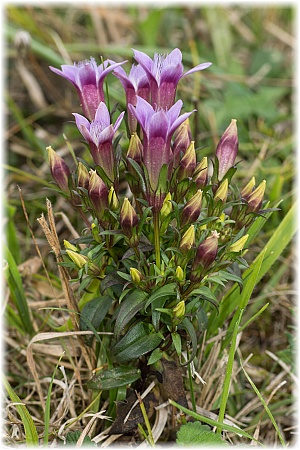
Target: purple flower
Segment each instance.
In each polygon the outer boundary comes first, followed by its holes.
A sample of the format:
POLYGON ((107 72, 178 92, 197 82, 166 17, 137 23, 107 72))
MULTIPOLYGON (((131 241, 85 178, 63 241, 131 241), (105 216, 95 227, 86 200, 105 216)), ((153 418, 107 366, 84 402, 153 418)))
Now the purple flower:
POLYGON ((116 63, 110 60, 105 61, 98 66, 94 58, 90 58, 92 59, 79 62, 72 65, 62 65, 60 70, 50 66, 50 69, 55 73, 63 77, 72 83, 75 87, 79 95, 84 114, 89 120, 93 120, 99 103, 105 100, 103 88, 103 84, 105 76, 117 67, 126 62, 126 61, 116 63))
POLYGON ((128 107, 129 104, 136 105, 137 97, 138 95, 149 102, 150 90, 150 86, 147 75, 143 68, 139 65, 132 65, 131 69, 128 76, 122 67, 118 67, 114 69, 114 74, 120 81, 125 91, 126 97, 127 106, 128 114, 128 122, 130 133, 132 134, 136 131, 136 127, 137 123, 136 119, 131 112, 128 107))
POLYGON ((120 114, 114 125, 111 124, 110 115, 107 107, 104 102, 101 102, 98 107, 95 114, 95 118, 91 123, 84 117, 77 113, 73 113, 78 128, 85 140, 88 142, 94 162, 102 168, 110 180, 114 182, 115 176, 115 156, 112 141, 115 133, 119 127, 124 115, 124 112, 120 114))
POLYGON ((200 64, 183 74, 182 53, 177 47, 171 53, 166 56, 155 54, 153 61, 149 56, 142 52, 134 50, 134 57, 139 64, 143 67, 149 79, 151 91, 151 104, 154 106, 161 107, 164 109, 168 109, 174 104, 177 85, 181 78, 194 72, 205 69, 212 64, 209 62, 200 64))
MULTIPOLYGON (((173 164, 173 154, 171 148, 171 139, 174 132, 193 112, 185 113, 179 117, 183 102, 179 99, 168 111, 161 108, 155 109, 146 101, 140 97, 137 97, 137 103, 135 108, 130 103, 129 108, 140 124, 143 132, 143 141, 142 160, 147 170, 149 179, 148 194, 152 198, 156 198, 156 192, 160 189, 159 184, 159 177, 161 169, 164 164, 172 168, 173 164)), ((160 200, 164 201, 161 197, 160 200)))

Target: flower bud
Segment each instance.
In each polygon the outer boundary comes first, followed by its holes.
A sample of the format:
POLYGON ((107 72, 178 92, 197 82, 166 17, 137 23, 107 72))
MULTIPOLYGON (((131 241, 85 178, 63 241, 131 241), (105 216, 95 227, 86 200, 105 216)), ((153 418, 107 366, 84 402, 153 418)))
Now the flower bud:
POLYGON ((266 186, 266 182, 264 179, 260 184, 250 195, 247 200, 248 204, 247 213, 252 212, 256 212, 260 209, 263 199, 266 186))
POLYGON ((171 193, 169 192, 166 196, 163 203, 160 213, 161 218, 162 222, 166 217, 170 216, 168 215, 173 211, 173 206, 170 200, 171 200, 171 193))
POLYGON ((197 165, 195 169, 193 178, 197 188, 202 188, 207 185, 208 171, 208 162, 207 157, 204 157, 197 165))
POLYGON ((182 299, 173 309, 173 312, 174 316, 178 319, 182 319, 184 317, 185 313, 185 303, 182 299))
POLYGON ((176 279, 180 282, 184 281, 185 278, 183 270, 181 267, 182 266, 177 266, 175 274, 176 279))
POLYGON ((220 235, 217 231, 212 231, 211 235, 202 242, 199 246, 196 252, 195 258, 192 267, 191 281, 195 280, 197 273, 201 272, 202 268, 206 269, 210 267, 215 260, 218 252, 218 239, 220 235))
POLYGON ((69 242, 70 241, 64 240, 63 242, 66 249, 71 250, 75 252, 79 252, 78 251, 77 247, 69 242))
POLYGON ((194 171, 196 166, 196 154, 194 145, 194 141, 191 141, 191 142, 185 153, 180 161, 180 163, 178 173, 178 181, 180 181, 186 178, 192 177, 194 171))
POLYGON ((105 211, 108 206, 108 190, 104 182, 99 176, 96 171, 90 170, 89 174, 90 174, 89 184, 88 191, 89 197, 94 208, 96 215, 100 220, 103 216, 105 211))
POLYGON ((191 142, 191 131, 189 123, 189 119, 186 119, 177 129, 174 134, 174 140, 172 148, 174 158, 173 165, 175 168, 178 167, 180 160, 180 156, 185 153, 191 142))
POLYGON ((180 242, 179 247, 180 251, 183 253, 187 253, 191 248, 194 243, 195 239, 195 232, 194 225, 190 225, 190 226, 184 234, 180 242))
POLYGON ((122 229, 124 233, 127 237, 131 238, 133 233, 133 229, 138 223, 138 217, 134 209, 128 199, 129 198, 124 198, 123 204, 120 213, 120 224, 122 229))
POLYGON ((54 180, 60 189, 66 194, 70 195, 70 190, 68 185, 69 181, 69 178, 71 174, 69 169, 67 165, 63 159, 53 150, 51 146, 46 148, 48 152, 48 159, 50 167, 51 174, 54 180))
POLYGON ((78 268, 78 269, 82 269, 89 261, 89 259, 85 256, 80 254, 80 253, 67 249, 66 252, 70 259, 75 263, 78 268))
POLYGON ((83 188, 88 189, 89 183, 89 173, 86 167, 83 163, 79 162, 77 168, 77 176, 78 176, 77 180, 78 186, 83 188))
POLYGON ((116 193, 113 186, 111 186, 111 187, 108 194, 108 201, 109 207, 112 211, 116 211, 118 209, 119 205, 119 201, 117 197, 116 193))
POLYGON ((225 131, 222 136, 217 146, 216 153, 219 163, 219 171, 218 176, 219 180, 223 180, 222 179, 226 173, 234 164, 235 159, 237 155, 238 149, 238 135, 237 130, 236 119, 232 119, 230 124, 225 131))
POLYGON ((140 271, 138 269, 134 268, 130 268, 130 273, 132 280, 134 284, 139 285, 141 281, 142 275, 140 271))
POLYGON ((181 227, 183 227, 188 224, 195 222, 198 218, 201 211, 202 203, 202 192, 203 191, 199 190, 194 195, 186 204, 183 209, 181 213, 181 218, 180 223, 181 227))
POLYGON ((142 152, 143 148, 142 143, 139 137, 135 131, 131 136, 127 153, 127 158, 130 158, 134 160, 139 163, 142 161, 142 152))
POLYGON ((249 235, 247 234, 239 239, 231 245, 230 246, 228 250, 230 251, 228 252, 241 252, 239 251, 243 250, 244 246, 248 239, 249 235))
POLYGON ((255 186, 255 177, 252 177, 245 187, 242 189, 241 194, 242 198, 246 199, 247 200, 251 194, 255 186))
POLYGON ((217 190, 214 197, 215 201, 222 200, 220 201, 225 202, 227 198, 228 192, 228 179, 225 179, 221 184, 217 190))
POLYGON ((99 233, 99 229, 97 225, 95 224, 97 223, 92 223, 91 228, 92 235, 94 239, 97 243, 101 243, 102 241, 102 239, 99 233))

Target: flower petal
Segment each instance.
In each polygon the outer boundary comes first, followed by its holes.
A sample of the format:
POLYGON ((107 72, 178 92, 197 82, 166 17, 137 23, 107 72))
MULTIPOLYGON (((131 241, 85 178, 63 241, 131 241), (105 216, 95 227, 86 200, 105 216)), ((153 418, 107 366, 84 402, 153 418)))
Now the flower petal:
POLYGON ((184 77, 186 76, 197 71, 203 70, 211 66, 213 64, 210 62, 205 62, 207 63, 202 63, 193 68, 189 70, 181 76, 184 77))

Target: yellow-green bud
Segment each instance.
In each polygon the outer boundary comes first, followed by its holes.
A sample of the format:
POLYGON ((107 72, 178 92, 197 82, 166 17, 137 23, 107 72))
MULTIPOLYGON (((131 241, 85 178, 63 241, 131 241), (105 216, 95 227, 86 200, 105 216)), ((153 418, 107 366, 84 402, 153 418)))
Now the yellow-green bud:
POLYGON ((132 159, 136 161, 137 162, 141 162, 142 158, 142 151, 143 147, 140 139, 136 132, 134 132, 131 136, 128 149, 127 156, 127 157, 132 159))
POLYGON ((67 249, 66 252, 69 257, 76 265, 79 269, 83 268, 89 260, 88 259, 86 256, 80 254, 80 253, 70 250, 67 249))
POLYGON ((71 250, 75 252, 79 252, 78 251, 77 247, 69 242, 70 241, 65 240, 63 241, 65 248, 66 249, 71 250))
POLYGON ((77 168, 77 182, 78 186, 83 188, 88 189, 89 183, 89 174, 88 170, 85 165, 81 162, 79 162, 77 168))
POLYGON ((112 211, 116 211, 118 209, 119 205, 119 201, 117 197, 116 193, 113 186, 111 186, 111 187, 108 194, 108 201, 109 207, 112 211))
POLYGON ((120 213, 120 224, 122 229, 124 233, 127 237, 131 238, 133 234, 133 229, 137 226, 138 222, 138 217, 135 210, 127 197, 125 197, 123 203, 120 213))
POLYGON ((184 281, 185 278, 183 270, 181 267, 182 266, 177 266, 175 274, 177 280, 180 282, 184 281))
POLYGON ((130 274, 133 282, 137 285, 139 285, 141 281, 142 274, 141 273, 138 269, 134 268, 130 268, 130 274))
POLYGON ((264 179, 260 184, 251 194, 248 198, 247 200, 248 204, 247 212, 256 212, 260 209, 263 199, 266 186, 266 182, 264 179))
POLYGON ((200 214, 202 206, 202 190, 199 189, 187 203, 184 207, 181 213, 181 218, 180 223, 181 227, 183 227, 188 224, 195 223, 198 218, 200 214))
POLYGON ((190 225, 190 226, 184 234, 180 242, 179 249, 184 253, 185 253, 189 250, 190 250, 195 241, 195 230, 194 225, 190 225))
POLYGON ((185 313, 185 303, 182 299, 173 309, 173 313, 176 318, 180 319, 184 317, 185 313))
POLYGON ((232 244, 229 248, 229 252, 241 252, 239 251, 243 250, 244 246, 246 243, 248 239, 249 235, 247 234, 232 244))
POLYGON ((221 184, 217 190, 215 194, 214 198, 216 201, 220 200, 223 202, 225 202, 227 198, 228 192, 228 179, 226 178, 221 184))
POLYGON ((198 189, 203 187, 206 186, 207 182, 208 174, 208 161, 207 157, 203 157, 201 161, 198 164, 195 169, 193 177, 195 183, 198 189))
POLYGON ((185 153, 180 161, 180 163, 178 173, 178 180, 180 181, 186 178, 192 177, 193 174, 196 166, 196 154, 195 150, 194 141, 191 141, 191 142, 185 153))
POLYGON ((170 200, 171 200, 171 193, 169 192, 166 196, 165 198, 160 212, 161 218, 162 221, 172 212, 173 206, 170 200))
POLYGON ((255 177, 252 177, 245 187, 242 189, 241 194, 242 198, 246 199, 247 200, 251 194, 255 186, 255 177))

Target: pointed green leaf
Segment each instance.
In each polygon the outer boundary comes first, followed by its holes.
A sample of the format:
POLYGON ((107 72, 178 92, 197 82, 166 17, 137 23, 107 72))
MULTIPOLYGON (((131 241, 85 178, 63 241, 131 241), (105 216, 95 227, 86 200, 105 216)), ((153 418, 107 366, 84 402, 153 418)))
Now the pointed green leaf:
POLYGON ((140 370, 136 368, 126 367, 119 367, 113 369, 105 370, 101 372, 94 375, 91 380, 88 381, 87 386, 89 389, 96 390, 108 390, 116 388, 130 384, 139 379, 141 375, 140 370))
POLYGON ((117 317, 115 326, 114 331, 117 337, 121 332, 124 328, 136 314, 140 310, 145 307, 147 293, 139 290, 135 290, 126 296, 122 303, 117 317))

